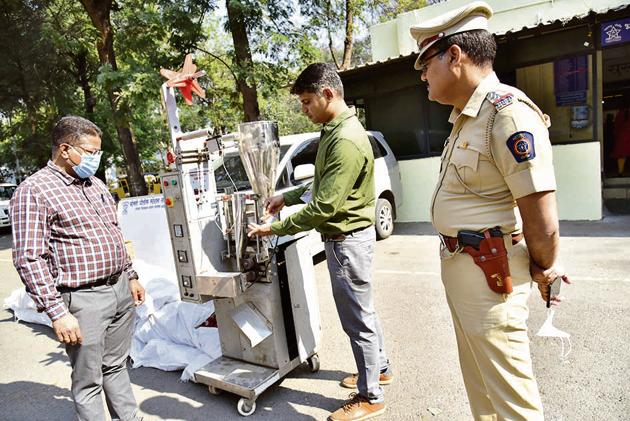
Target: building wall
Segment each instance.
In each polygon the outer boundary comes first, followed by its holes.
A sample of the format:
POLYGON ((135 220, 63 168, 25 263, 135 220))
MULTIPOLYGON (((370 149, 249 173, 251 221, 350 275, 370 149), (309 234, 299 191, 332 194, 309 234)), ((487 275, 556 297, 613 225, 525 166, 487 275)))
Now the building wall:
MULTIPOLYGON (((591 12, 600 13, 626 6, 628 0, 484 0, 493 8, 494 16, 489 21, 489 31, 496 34, 505 34, 509 32, 517 32, 524 28, 532 28, 558 21, 565 22, 575 17, 585 17, 591 12)), ((370 27, 370 35, 373 61, 380 61, 417 51, 417 47, 409 32, 409 26, 419 22, 424 22, 446 12, 470 4, 469 0, 450 0, 444 3, 437 4, 414 10, 398 15, 395 19, 370 27)), ((587 38, 574 41, 586 42, 587 38)))
MULTIPOLYGON (((601 163, 601 54, 596 50, 594 30, 583 22, 574 22, 573 26, 548 28, 543 32, 513 35, 498 39, 499 45, 495 67, 503 80, 524 90, 543 110, 552 116, 550 135, 554 148, 560 218, 566 220, 589 220, 602 219, 601 163), (584 129, 570 129, 570 107, 556 107, 553 82, 553 62, 557 58, 589 55, 597 60, 596 69, 589 59, 589 82, 588 103, 591 107, 591 127, 584 129)), ((401 163, 405 203, 398 211, 398 221, 430 221, 429 208, 432 191, 438 176, 439 154, 450 127, 446 120, 451 108, 427 101, 426 90, 413 66, 414 56, 410 55, 341 74, 349 98, 365 98, 368 128, 382 131, 401 163), (415 90, 420 97, 419 103, 410 93, 415 90)), ((391 32, 392 28, 380 28, 391 32)))
MULTIPOLYGON (((584 143, 553 146, 554 166, 556 175, 559 218, 563 220, 598 220, 602 218, 602 197, 600 177, 600 149, 599 142, 584 143)), ((439 156, 421 159, 400 161, 400 168, 403 187, 404 204, 397 209, 397 222, 430 222, 430 207, 433 192, 438 180, 440 163, 439 156)))
POLYGON ((430 222, 430 206, 433 192, 438 180, 440 164, 440 157, 433 157, 414 160, 410 160, 400 161, 400 169, 403 188, 403 195, 404 201, 403 205, 397 208, 397 222, 430 222))
POLYGON ((557 192, 559 215, 560 220, 598 220, 602 218, 602 200, 600 142, 588 142, 575 144, 557 145, 553 146, 554 160, 554 166, 556 170, 557 192))

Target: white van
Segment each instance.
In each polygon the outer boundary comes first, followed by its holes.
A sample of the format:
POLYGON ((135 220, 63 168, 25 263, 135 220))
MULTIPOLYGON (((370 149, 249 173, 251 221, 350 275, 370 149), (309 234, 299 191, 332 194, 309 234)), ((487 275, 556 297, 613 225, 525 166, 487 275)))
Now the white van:
MULTIPOLYGON (((368 131, 368 136, 372 145, 375 161, 374 167, 376 206, 376 231, 378 239, 383 239, 389 237, 393 231, 396 214, 396 208, 402 204, 402 187, 398 162, 380 132, 368 131)), ((276 193, 281 193, 312 181, 315 159, 319 142, 320 133, 316 132, 306 133, 280 137, 281 156, 276 177, 276 193)), ((239 190, 247 190, 252 189, 237 153, 226 153, 224 163, 226 167, 220 166, 215 170, 215 175, 218 191, 233 187, 239 190)), ((281 218, 295 212, 305 205, 301 204, 284 208, 280 214, 281 218)))

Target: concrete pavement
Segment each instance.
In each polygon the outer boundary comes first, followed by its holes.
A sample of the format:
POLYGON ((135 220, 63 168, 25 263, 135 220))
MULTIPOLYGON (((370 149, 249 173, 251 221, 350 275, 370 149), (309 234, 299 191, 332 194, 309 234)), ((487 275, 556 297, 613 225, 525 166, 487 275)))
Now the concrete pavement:
MULTIPOLYGON (((572 352, 565 363, 560 360, 560 339, 533 337, 545 318, 545 307, 535 291, 531 298, 530 334, 534 364, 548 420, 626 420, 630 419, 630 270, 630 216, 607 216, 602 222, 562 223, 561 259, 575 283, 562 291, 568 300, 556 311, 555 326, 572 334, 572 352)), ((458 363, 455 338, 439 275, 438 241, 428 224, 400 224, 391 239, 378 242, 374 272, 377 309, 382 321, 389 353, 396 375, 395 382, 385 389, 389 410, 381 420, 471 420, 458 363)), ((11 311, 1 310, 0 318, 0 420, 73 420, 73 406, 69 392, 70 368, 65 352, 47 327, 14 322, 11 311)), ((264 393, 257 402, 258 409, 249 419, 272 420, 322 420, 342 403, 349 391, 338 386, 339 379, 354 369, 350 346, 340 326, 333 304, 325 262, 316 265, 323 330, 320 373, 312 373, 305 367, 298 368, 282 382, 264 393)), ((237 397, 226 393, 220 396, 211 396, 203 385, 178 382, 180 373, 142 368, 131 370, 133 389, 142 411, 153 419, 194 420, 242 420, 236 411, 237 397)), ((11 262, 11 237, 5 233, 0 238, 0 297, 6 297, 21 284, 11 262)))

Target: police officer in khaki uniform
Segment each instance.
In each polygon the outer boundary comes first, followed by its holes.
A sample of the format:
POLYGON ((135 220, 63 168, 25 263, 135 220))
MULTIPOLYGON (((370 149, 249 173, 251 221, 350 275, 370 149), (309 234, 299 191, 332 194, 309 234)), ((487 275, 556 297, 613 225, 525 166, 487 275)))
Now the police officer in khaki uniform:
POLYGON ((493 11, 485 2, 473 2, 466 6, 413 26, 409 30, 419 46, 419 55, 415 65, 427 87, 429 100, 454 106, 449 121, 454 125, 443 150, 439 179, 431 204, 432 221, 441 238, 441 273, 457 339, 461 368, 473 416, 478 420, 543 420, 543 408, 532 368, 527 331, 528 301, 533 279, 546 301, 550 283, 557 278, 569 281, 556 265, 559 237, 555 192, 556 188, 548 130, 549 118, 518 89, 500 83, 492 68, 497 45, 486 27, 493 11))

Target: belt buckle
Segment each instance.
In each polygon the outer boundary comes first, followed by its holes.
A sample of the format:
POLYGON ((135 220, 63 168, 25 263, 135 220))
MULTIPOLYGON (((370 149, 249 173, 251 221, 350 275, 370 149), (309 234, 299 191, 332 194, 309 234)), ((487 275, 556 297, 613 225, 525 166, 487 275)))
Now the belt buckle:
POLYGON ((325 242, 343 242, 347 237, 347 235, 343 234, 339 234, 327 236, 328 235, 321 234, 322 241, 325 242))
POLYGON ((111 275, 107 278, 105 283, 108 285, 115 285, 118 281, 118 280, 121 275, 121 273, 117 273, 119 274, 115 274, 111 275))
POLYGON ((330 241, 337 242, 344 242, 347 237, 347 235, 345 234, 338 234, 336 235, 331 237, 330 240, 330 241))

